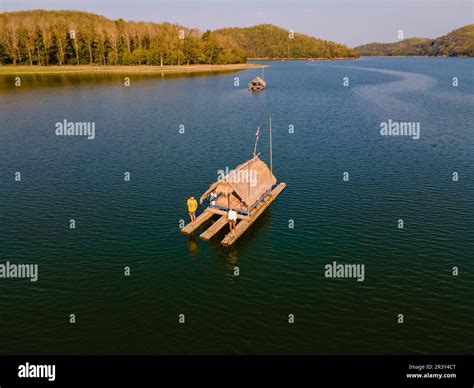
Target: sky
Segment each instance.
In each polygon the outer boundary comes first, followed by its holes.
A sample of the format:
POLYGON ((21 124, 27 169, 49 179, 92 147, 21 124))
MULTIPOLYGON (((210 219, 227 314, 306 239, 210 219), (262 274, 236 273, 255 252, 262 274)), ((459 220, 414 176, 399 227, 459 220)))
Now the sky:
POLYGON ((474 0, 252 0, 136 0, 132 1, 112 0, 0 0, 0 12, 34 9, 66 9, 92 12, 114 19, 122 18, 128 20, 162 22, 167 21, 203 30, 227 27, 241 27, 264 23, 269 23, 320 38, 346 44, 352 47, 371 42, 397 42, 399 30, 403 30, 403 38, 419 37, 436 38, 464 25, 474 23, 474 0))

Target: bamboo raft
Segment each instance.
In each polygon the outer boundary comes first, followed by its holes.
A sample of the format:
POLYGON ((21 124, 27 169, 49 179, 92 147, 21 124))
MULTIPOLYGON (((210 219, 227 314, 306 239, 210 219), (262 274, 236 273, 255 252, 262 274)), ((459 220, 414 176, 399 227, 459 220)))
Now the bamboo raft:
POLYGON ((278 183, 273 173, 272 154, 271 119, 270 120, 270 166, 264 163, 256 152, 260 129, 257 129, 253 157, 249 160, 241 164, 214 182, 200 198, 200 202, 209 201, 206 209, 192 222, 183 227, 180 232, 184 235, 190 235, 213 218, 218 218, 211 224, 206 226, 205 230, 200 234, 200 238, 205 241, 209 241, 229 225, 229 219, 232 210, 237 216, 233 231, 229 231, 221 241, 221 245, 228 247, 233 245, 270 206, 287 185, 283 183, 278 183))
POLYGON ((259 77, 255 77, 248 85, 248 90, 251 91, 259 91, 264 89, 267 85, 267 84, 263 79, 259 77))
MULTIPOLYGON (((250 217, 241 217, 235 228, 235 232, 230 232, 226 234, 221 243, 224 247, 228 247, 234 244, 247 230, 264 212, 275 200, 280 193, 285 189, 287 183, 281 183, 273 189, 257 206, 250 217)), ((189 235, 193 233, 207 221, 218 214, 210 208, 207 208, 203 213, 196 218, 196 221, 190 223, 180 230, 183 235, 189 235)), ((221 231, 228 223, 226 215, 222 215, 198 237, 205 241, 209 241, 221 231)))

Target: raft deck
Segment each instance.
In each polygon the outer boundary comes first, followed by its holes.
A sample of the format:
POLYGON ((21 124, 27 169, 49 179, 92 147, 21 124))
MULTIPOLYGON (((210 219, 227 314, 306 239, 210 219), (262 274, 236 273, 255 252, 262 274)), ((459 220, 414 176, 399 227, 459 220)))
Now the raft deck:
POLYGON ((200 238, 206 241, 208 241, 215 235, 224 227, 228 224, 227 215, 223 215, 206 230, 200 235, 200 238))
POLYGON ((215 214, 207 209, 197 217, 195 221, 191 222, 181 229, 181 233, 185 235, 189 235, 191 234, 198 228, 207 221, 215 214))
POLYGON ((245 219, 238 222, 235 228, 234 232, 229 232, 220 243, 225 247, 228 247, 234 244, 245 232, 272 203, 276 198, 283 190, 286 186, 286 183, 281 183, 259 204, 254 211, 250 220, 245 219))

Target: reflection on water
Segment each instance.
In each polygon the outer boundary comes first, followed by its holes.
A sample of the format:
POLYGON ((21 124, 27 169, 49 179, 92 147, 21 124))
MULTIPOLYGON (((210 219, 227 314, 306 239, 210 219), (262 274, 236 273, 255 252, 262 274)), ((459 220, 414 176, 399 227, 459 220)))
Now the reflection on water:
POLYGON ((224 271, 224 275, 226 279, 229 283, 235 283, 240 276, 240 269, 238 266, 238 251, 234 246, 229 249, 225 258, 225 266, 223 266, 224 271))
POLYGON ((237 248, 236 250, 235 247, 229 250, 227 254, 226 261, 228 264, 233 266, 237 264, 238 254, 237 248))
POLYGON ((196 258, 199 256, 200 251, 199 246, 194 235, 190 235, 188 241, 188 251, 191 257, 196 258))
POLYGON ((0 93, 10 92, 15 91, 15 92, 47 87, 72 87, 79 87, 89 85, 98 85, 112 83, 123 85, 127 76, 130 80, 130 85, 152 79, 176 78, 191 77, 193 78, 232 72, 237 72, 234 70, 222 70, 218 71, 195 73, 188 72, 176 73, 167 73, 163 72, 149 73, 136 73, 132 72, 114 73, 66 73, 32 74, 0 74, 0 93), (16 84, 18 76, 21 83, 20 88, 16 84))

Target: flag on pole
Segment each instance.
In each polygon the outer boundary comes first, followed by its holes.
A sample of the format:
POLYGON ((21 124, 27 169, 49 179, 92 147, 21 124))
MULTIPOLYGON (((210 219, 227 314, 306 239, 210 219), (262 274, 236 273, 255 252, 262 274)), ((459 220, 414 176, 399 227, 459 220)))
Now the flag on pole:
POLYGON ((259 132, 260 128, 258 126, 256 133, 256 138, 255 142, 253 155, 255 156, 256 155, 256 151, 257 145, 259 138, 259 132))

